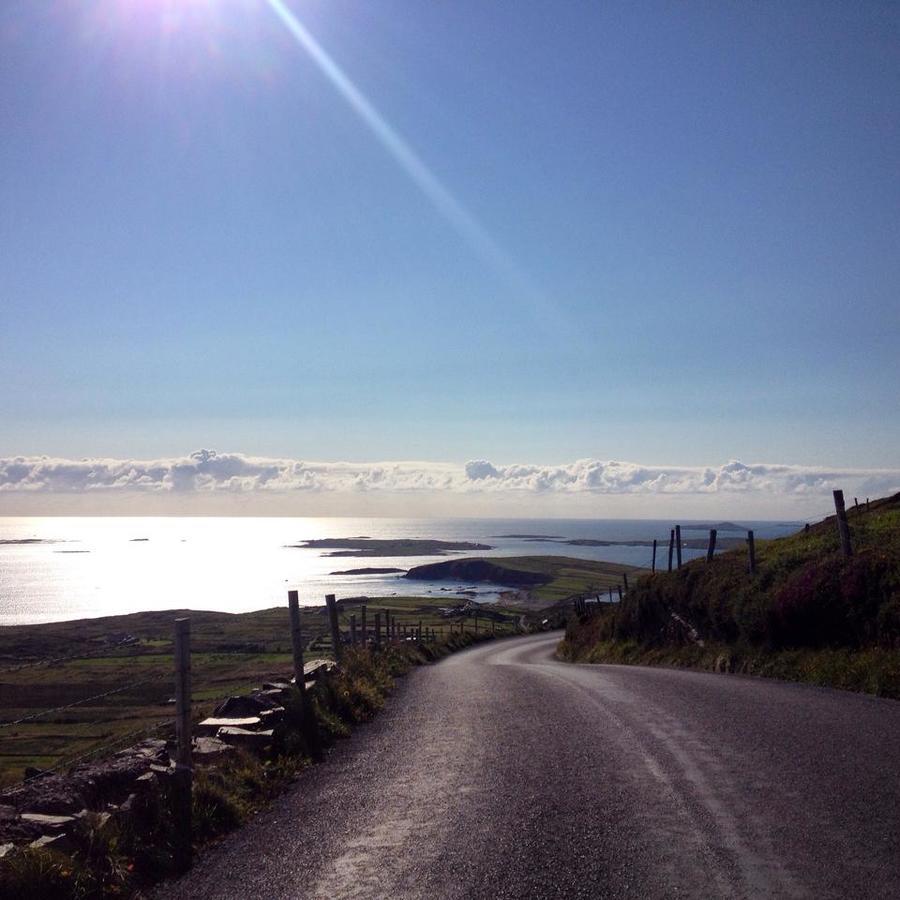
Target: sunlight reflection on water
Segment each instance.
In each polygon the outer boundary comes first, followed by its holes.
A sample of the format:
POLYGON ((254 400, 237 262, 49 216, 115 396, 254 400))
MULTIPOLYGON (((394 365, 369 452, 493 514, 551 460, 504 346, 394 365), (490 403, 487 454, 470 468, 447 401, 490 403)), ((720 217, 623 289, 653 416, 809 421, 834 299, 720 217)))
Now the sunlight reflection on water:
MULTIPOLYGON (((454 583, 410 582, 396 575, 332 576, 333 571, 366 567, 407 568, 448 558, 442 556, 329 558, 321 550, 286 548, 303 540, 328 537, 429 538, 487 543, 495 548, 477 555, 500 556, 550 554, 649 565, 649 547, 588 548, 496 537, 509 534, 536 534, 607 539, 667 539, 669 523, 645 520, 539 520, 324 518, 0 518, 0 541, 35 539, 60 543, 0 544, 0 626, 117 614, 136 611, 184 608, 241 612, 283 604, 288 589, 298 589, 302 604, 322 604, 325 593, 336 593, 339 597, 390 594, 453 596, 446 588, 463 587, 454 583)), ((759 537, 786 533, 786 526, 756 524, 759 537)), ((479 599, 494 599, 496 592, 481 584, 479 599)), ((685 551, 686 559, 703 551, 685 551)))

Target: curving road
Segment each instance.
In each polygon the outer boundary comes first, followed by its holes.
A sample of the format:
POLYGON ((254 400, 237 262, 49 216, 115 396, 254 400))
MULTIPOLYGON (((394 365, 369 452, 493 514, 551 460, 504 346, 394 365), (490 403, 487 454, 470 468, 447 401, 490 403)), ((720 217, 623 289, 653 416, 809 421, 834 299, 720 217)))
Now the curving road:
POLYGON ((900 702, 756 679, 649 668, 562 664, 551 658, 558 633, 485 644, 408 675, 379 718, 336 749, 324 764, 303 774, 292 791, 238 833, 205 853, 188 876, 158 893, 166 898, 315 898, 888 897, 900 896, 900 702))

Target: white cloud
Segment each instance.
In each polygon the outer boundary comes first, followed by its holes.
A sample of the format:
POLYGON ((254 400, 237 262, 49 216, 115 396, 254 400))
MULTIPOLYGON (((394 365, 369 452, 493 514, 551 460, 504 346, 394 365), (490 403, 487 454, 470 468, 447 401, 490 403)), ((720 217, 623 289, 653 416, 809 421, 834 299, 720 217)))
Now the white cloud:
POLYGON ((420 462, 382 462, 376 463, 312 462, 290 459, 266 458, 202 449, 184 457, 150 460, 93 458, 78 460, 24 456, 0 458, 0 492, 52 494, 126 493, 134 494, 291 493, 393 493, 559 495, 761 495, 804 498, 827 496, 833 488, 842 487, 849 495, 877 496, 900 491, 900 469, 852 469, 739 462, 735 459, 718 466, 686 467, 585 459, 561 465, 512 464, 500 466, 483 459, 463 464, 420 462))

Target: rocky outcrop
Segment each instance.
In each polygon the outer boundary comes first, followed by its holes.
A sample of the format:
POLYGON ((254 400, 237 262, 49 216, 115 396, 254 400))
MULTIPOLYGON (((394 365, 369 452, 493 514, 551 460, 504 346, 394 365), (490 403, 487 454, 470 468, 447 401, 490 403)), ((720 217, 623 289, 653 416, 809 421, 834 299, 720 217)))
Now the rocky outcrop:
POLYGON ((418 566, 411 569, 404 577, 416 580, 442 580, 451 579, 460 581, 483 582, 513 587, 526 587, 543 585, 552 580, 550 575, 508 568, 486 559, 460 559, 418 566))

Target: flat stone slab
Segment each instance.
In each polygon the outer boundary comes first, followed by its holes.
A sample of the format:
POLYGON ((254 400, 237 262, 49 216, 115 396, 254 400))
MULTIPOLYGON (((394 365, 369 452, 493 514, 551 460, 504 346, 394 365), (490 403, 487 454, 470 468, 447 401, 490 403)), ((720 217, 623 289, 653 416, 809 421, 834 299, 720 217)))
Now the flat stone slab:
POLYGON ((45 835, 28 844, 30 849, 50 849, 64 853, 72 853, 78 848, 67 834, 57 834, 55 835, 45 835))
POLYGON ((70 827, 75 824, 76 820, 74 816, 58 815, 25 812, 21 814, 21 819, 26 822, 36 825, 46 831, 61 831, 70 827))
POLYGON ((221 718, 211 717, 201 721, 197 727, 197 734, 204 736, 215 736, 220 728, 238 728, 247 730, 251 730, 259 727, 262 723, 261 719, 256 715, 251 717, 235 718, 221 718))

